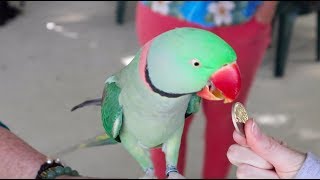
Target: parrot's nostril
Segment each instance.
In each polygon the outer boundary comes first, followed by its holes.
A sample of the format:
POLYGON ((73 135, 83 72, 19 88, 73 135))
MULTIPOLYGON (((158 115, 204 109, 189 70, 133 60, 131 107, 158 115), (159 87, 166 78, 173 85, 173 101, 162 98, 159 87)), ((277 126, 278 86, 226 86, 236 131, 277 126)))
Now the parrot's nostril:
POLYGON ((213 91, 215 87, 214 86, 212 82, 212 81, 209 80, 207 83, 207 87, 209 88, 209 91, 213 91))

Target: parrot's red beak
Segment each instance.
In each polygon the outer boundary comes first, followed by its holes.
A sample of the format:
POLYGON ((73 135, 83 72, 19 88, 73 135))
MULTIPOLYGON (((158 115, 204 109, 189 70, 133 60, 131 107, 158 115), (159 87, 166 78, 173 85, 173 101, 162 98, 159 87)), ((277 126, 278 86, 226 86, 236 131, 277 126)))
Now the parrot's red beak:
POLYGON ((211 76, 209 80, 207 85, 200 91, 196 94, 199 96, 205 99, 210 100, 224 100, 224 103, 229 103, 235 100, 237 97, 240 91, 241 85, 241 81, 239 68, 237 64, 235 63, 228 65, 223 67, 213 74, 211 76))

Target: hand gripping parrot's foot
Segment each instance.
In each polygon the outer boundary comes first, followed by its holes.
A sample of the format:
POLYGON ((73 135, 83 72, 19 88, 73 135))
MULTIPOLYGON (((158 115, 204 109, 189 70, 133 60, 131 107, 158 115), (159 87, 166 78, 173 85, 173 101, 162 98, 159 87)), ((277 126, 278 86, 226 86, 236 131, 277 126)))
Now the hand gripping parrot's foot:
POLYGON ((152 168, 147 168, 149 169, 145 170, 145 175, 144 176, 139 178, 140 179, 157 179, 157 178, 154 173, 154 169, 152 168))
POLYGON ((169 177, 166 179, 186 179, 185 177, 178 173, 178 171, 176 167, 171 165, 167 165, 166 172, 167 177, 169 177))

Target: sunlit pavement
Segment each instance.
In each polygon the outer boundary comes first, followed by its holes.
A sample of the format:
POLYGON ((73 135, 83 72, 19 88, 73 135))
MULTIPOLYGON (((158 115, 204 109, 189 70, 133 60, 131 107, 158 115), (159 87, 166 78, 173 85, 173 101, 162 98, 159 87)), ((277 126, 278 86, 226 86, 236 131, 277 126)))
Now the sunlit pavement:
MULTIPOLYGON (((52 154, 68 146, 95 135, 103 131, 100 121, 99 107, 90 107, 71 113, 70 108, 74 105, 84 100, 101 96, 104 80, 110 75, 123 67, 139 48, 136 38, 134 22, 134 2, 130 3, 126 14, 125 24, 121 26, 115 25, 115 2, 27 2, 24 14, 6 26, 0 28, 0 83, 0 119, 9 125, 14 132, 41 151, 47 154, 52 154)), ((276 80, 273 76, 273 70, 274 48, 270 49, 259 72, 253 87, 247 107, 248 111, 259 123, 268 134, 285 141, 291 146, 304 151, 310 150, 320 154, 320 113, 318 104, 320 99, 320 64, 315 62, 315 14, 299 17, 295 25, 285 77, 276 80)), ((99 177, 114 177, 135 178, 141 176, 142 172, 137 164, 120 145, 82 150, 60 157, 64 161, 84 175, 99 177)), ((188 162, 186 176, 190 178, 199 178, 201 173, 203 144, 203 136, 204 120, 200 112, 191 127, 189 142, 188 162)), ((229 177, 235 177, 233 168, 229 177)))

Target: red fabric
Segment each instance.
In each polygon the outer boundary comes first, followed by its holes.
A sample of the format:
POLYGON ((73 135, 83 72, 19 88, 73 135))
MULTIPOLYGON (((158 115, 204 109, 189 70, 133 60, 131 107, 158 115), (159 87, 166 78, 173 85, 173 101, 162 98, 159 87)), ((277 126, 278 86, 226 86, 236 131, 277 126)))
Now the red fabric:
MULTIPOLYGON (((216 34, 222 38, 232 46, 236 52, 238 57, 237 62, 240 68, 242 85, 238 99, 236 100, 245 104, 253 81, 257 71, 261 63, 267 48, 270 41, 271 26, 258 23, 253 17, 249 22, 238 25, 224 27, 210 28, 203 28, 197 25, 171 17, 158 14, 153 12, 147 7, 138 2, 136 14, 136 30, 138 37, 138 42, 142 45, 156 36, 166 31, 179 27, 194 27, 208 30, 216 34)), ((210 101, 203 100, 203 109, 206 117, 205 136, 205 142, 204 163, 202 175, 203 178, 225 178, 229 172, 230 164, 226 156, 226 153, 229 147, 233 143, 232 134, 234 129, 231 118, 231 108, 232 104, 224 104, 221 102, 210 101)), ((151 156, 155 166, 156 175, 160 178, 165 178, 165 160, 164 155, 159 148, 151 151, 151 156)), ((181 143, 178 167, 178 170, 183 174, 185 169, 186 159, 187 133, 192 120, 190 117, 186 122, 184 132, 181 143)))

